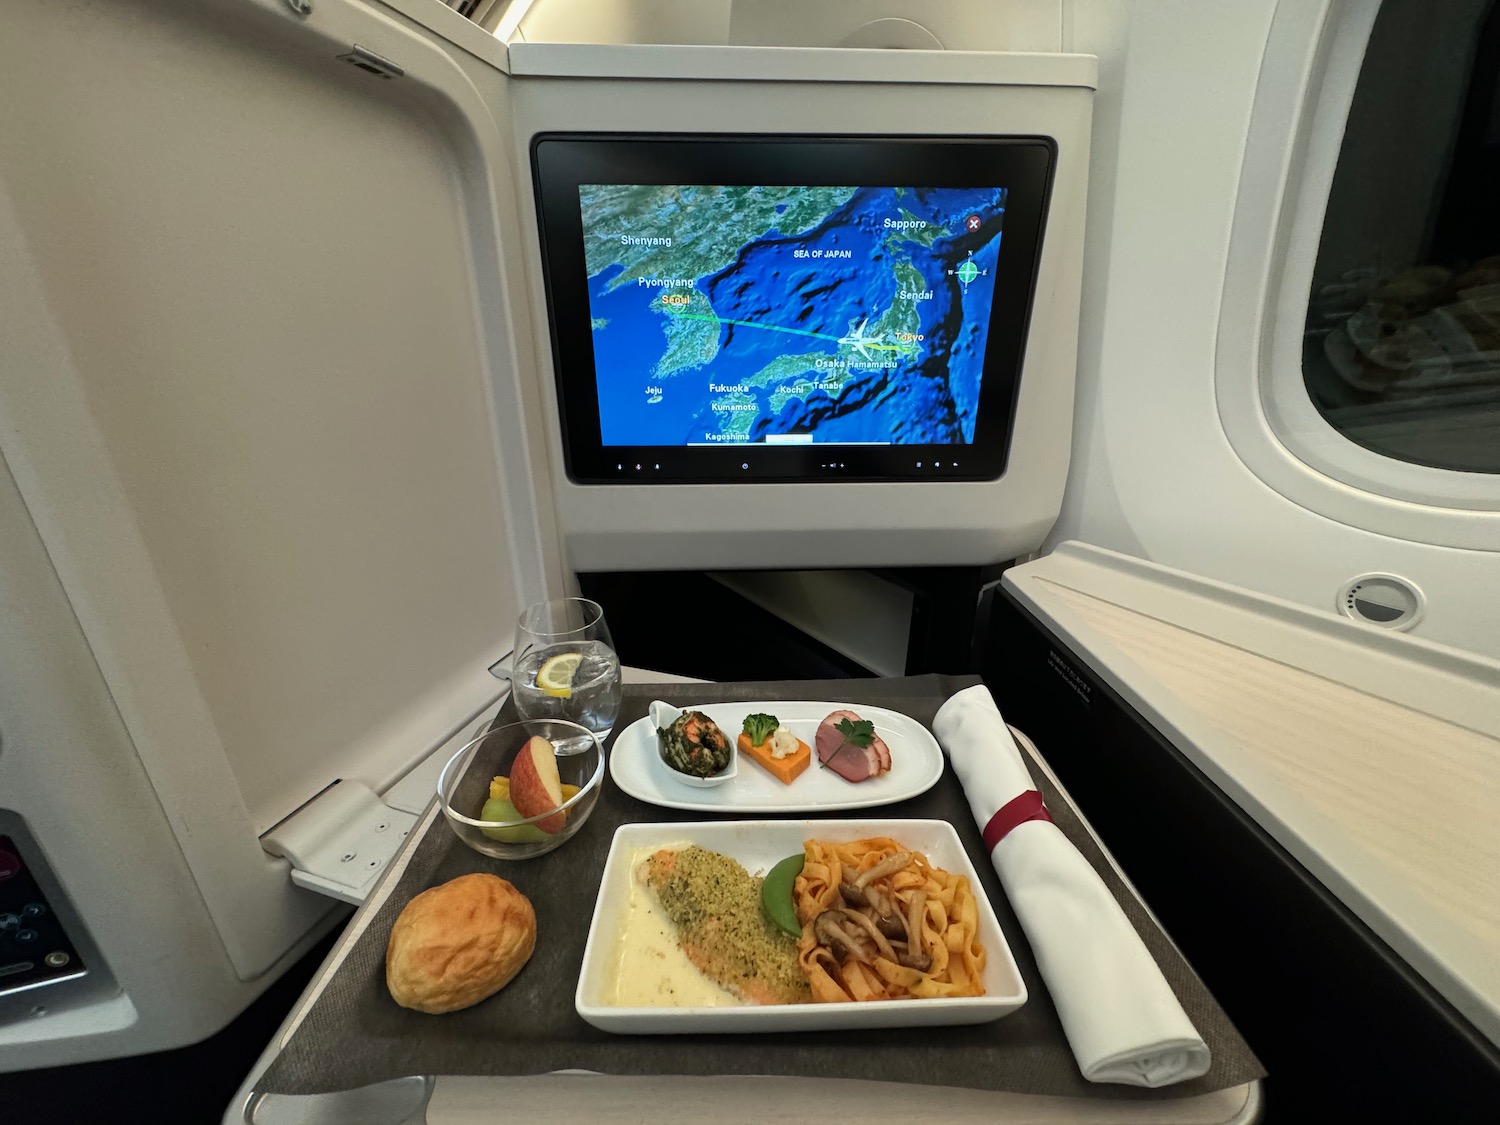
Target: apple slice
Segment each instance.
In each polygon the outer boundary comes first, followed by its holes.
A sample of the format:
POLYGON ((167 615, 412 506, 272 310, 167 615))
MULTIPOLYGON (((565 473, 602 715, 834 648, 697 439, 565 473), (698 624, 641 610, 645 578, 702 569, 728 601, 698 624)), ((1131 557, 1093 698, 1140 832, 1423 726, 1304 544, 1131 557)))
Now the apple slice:
MULTIPOLYGON (((560 779, 553 746, 547 739, 533 735, 519 752, 511 768, 509 779, 510 800, 521 817, 528 819, 559 809, 563 802, 560 779)), ((560 811, 535 822, 536 827, 549 834, 557 834, 565 826, 567 815, 565 811, 560 811)))
MULTIPOLYGON (((508 843, 532 843, 545 842, 550 836, 532 824, 507 824, 507 826, 481 829, 482 834, 497 841, 508 843)), ((506 798, 492 798, 486 801, 480 818, 487 821, 511 822, 522 819, 510 800, 506 798)))

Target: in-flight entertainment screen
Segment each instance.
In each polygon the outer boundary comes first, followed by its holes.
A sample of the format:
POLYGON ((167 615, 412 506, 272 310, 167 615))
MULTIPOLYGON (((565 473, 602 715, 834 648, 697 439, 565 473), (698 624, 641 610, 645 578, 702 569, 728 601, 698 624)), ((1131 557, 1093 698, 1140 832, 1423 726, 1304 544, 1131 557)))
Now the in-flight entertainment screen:
POLYGON ((1052 151, 1047 141, 867 141, 744 138, 686 139, 552 136, 534 144, 546 275, 569 474, 578 481, 701 481, 871 479, 994 479, 1004 470, 1052 151))

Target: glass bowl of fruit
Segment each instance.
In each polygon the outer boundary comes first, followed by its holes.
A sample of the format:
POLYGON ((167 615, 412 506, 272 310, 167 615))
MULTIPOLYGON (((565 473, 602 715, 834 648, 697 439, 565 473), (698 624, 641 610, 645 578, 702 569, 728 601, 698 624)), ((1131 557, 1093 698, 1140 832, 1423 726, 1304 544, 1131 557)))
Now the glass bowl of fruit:
POLYGON ((605 756, 598 738, 586 726, 559 719, 532 719, 492 728, 466 744, 445 765, 438 782, 438 801, 451 828, 471 849, 493 858, 513 860, 533 858, 554 850, 576 834, 596 806, 605 770, 605 756))

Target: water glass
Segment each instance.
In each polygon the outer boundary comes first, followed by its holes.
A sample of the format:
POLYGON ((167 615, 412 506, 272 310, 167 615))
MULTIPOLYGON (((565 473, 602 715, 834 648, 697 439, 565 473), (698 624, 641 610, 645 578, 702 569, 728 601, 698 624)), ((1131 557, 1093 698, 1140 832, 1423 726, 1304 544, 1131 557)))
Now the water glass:
POLYGON ((601 741, 611 732, 621 704, 621 669, 601 607, 591 600, 573 597, 532 604, 519 616, 512 679, 512 691, 518 713, 526 719, 554 718, 577 723, 589 728, 601 741))

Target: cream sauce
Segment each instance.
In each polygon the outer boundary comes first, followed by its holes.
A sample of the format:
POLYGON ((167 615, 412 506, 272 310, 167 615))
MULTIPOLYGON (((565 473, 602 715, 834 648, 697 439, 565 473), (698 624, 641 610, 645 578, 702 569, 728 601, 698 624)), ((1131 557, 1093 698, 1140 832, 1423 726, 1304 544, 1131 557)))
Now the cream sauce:
MULTIPOLYGON (((610 976, 606 978, 605 997, 609 1004, 633 1007, 713 1007, 741 1005, 741 1001, 709 980, 691 963, 678 944, 675 927, 645 888, 632 876, 629 896, 617 938, 610 976)), ((631 858, 631 872, 659 848, 640 848, 631 858)))

